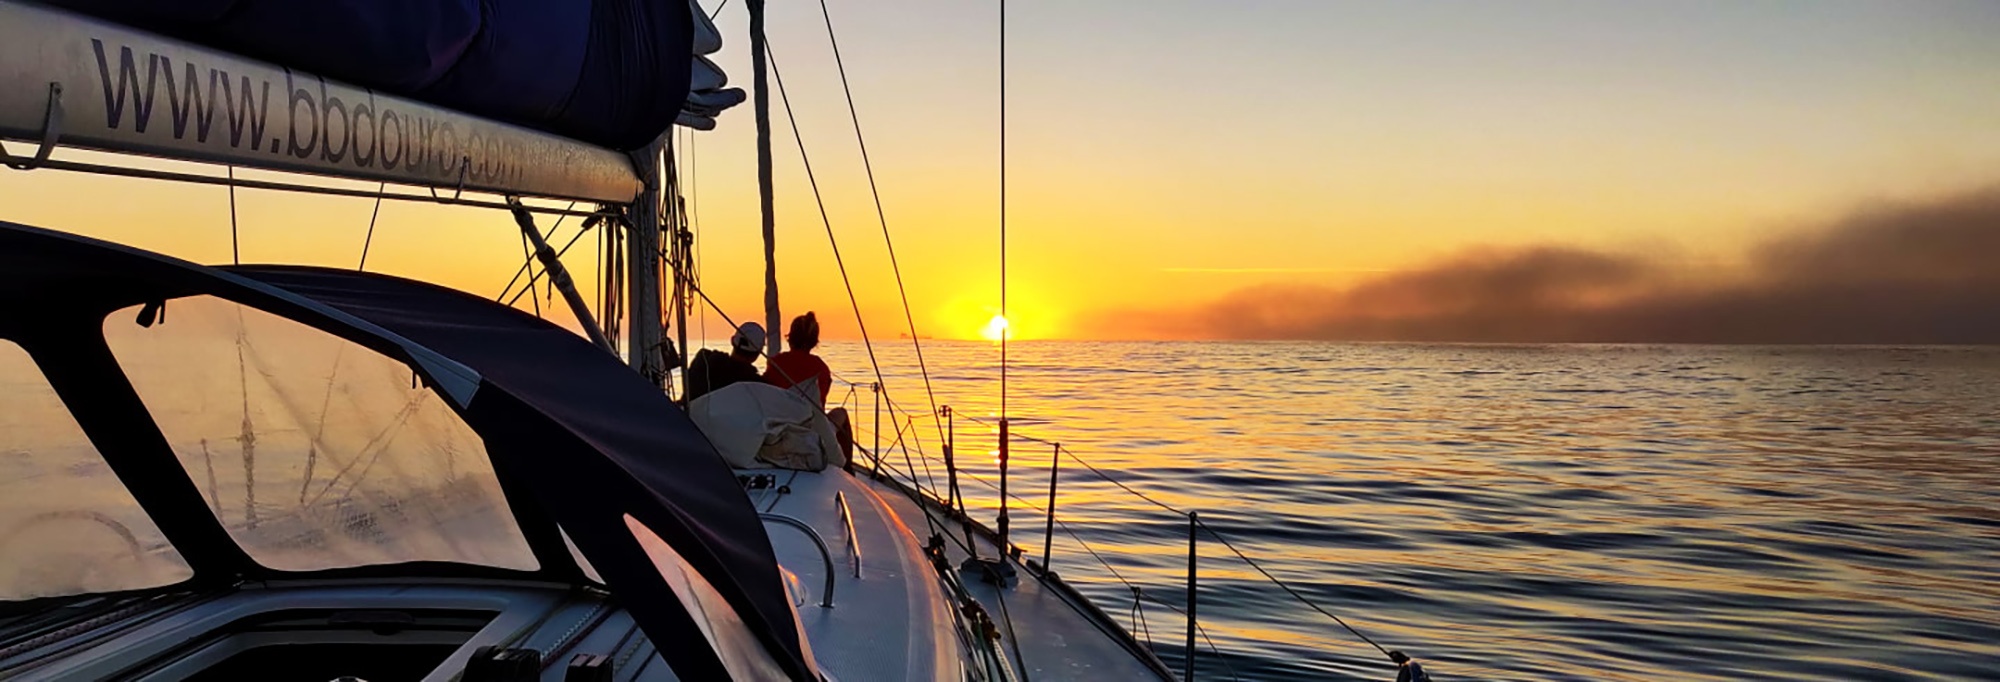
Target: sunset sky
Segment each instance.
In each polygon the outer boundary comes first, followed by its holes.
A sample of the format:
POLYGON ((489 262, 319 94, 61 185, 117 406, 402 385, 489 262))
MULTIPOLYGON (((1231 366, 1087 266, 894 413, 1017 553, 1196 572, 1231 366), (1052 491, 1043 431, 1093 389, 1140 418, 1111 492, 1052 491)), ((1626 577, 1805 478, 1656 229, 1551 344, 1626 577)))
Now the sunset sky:
MULTIPOLYGON (((1902 2, 1832 0, 1409 2, 1113 0, 1072 1, 1009 2, 1011 311, 1018 337, 1240 336, 1215 303, 1270 289, 1339 292, 1487 254, 1541 247, 1640 255, 1678 280, 1738 277, 1770 240, 1826 229, 1885 205, 1947 203, 2000 183, 2000 2, 1985 0, 1902 2)), ((972 339, 997 309, 997 3, 830 0, 921 334, 972 339)), ((772 2, 770 34, 843 252, 874 335, 892 338, 904 327, 817 3, 772 2)), ((42 172, 0 174, 0 218, 97 235, 210 263, 230 259, 226 190, 42 172)), ((693 177, 707 290, 737 317, 762 317, 752 120, 747 106, 728 113, 717 131, 692 135, 693 177)), ((495 295, 521 261, 519 237, 505 214, 390 203, 380 215, 370 267, 495 295)), ((239 192, 243 259, 347 265, 358 258, 371 202, 239 192)), ((782 110, 777 117, 781 291, 787 315, 814 308, 834 336, 852 336, 853 321, 782 110)), ((741 0, 718 17, 729 43, 719 60, 738 86, 750 84, 741 0)), ((570 263, 586 281, 593 259, 580 249, 570 263)), ((1282 305, 1324 305, 1309 296, 1282 305)))

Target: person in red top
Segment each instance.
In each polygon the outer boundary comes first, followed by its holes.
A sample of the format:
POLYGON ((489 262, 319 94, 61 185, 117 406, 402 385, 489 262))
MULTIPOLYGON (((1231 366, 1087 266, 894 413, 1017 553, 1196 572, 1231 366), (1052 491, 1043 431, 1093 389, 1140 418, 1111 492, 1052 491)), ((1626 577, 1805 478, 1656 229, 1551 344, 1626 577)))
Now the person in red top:
POLYGON ((786 337, 788 350, 771 357, 763 376, 764 382, 783 388, 796 390, 823 409, 833 384, 830 368, 819 358, 810 352, 818 345, 819 327, 814 313, 810 312, 793 319, 786 337))
MULTIPOLYGON (((819 358, 811 353, 819 342, 819 327, 814 312, 808 312, 792 320, 786 337, 788 350, 770 358, 763 378, 765 382, 781 388, 794 390, 824 410, 833 384, 831 369, 819 358)), ((836 406, 826 414, 834 428, 843 453, 851 463, 853 450, 853 436, 846 409, 836 406)))

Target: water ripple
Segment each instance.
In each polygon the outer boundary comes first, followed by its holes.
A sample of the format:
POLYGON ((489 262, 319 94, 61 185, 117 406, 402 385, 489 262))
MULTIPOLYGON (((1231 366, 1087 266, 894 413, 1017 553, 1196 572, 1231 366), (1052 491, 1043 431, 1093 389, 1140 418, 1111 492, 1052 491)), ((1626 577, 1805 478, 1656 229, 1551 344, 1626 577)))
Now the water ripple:
MULTIPOLYGON (((1193 509, 1281 578, 1391 646, 1415 652, 1444 680, 2000 679, 2000 413, 2000 349, 1417 345, 1413 344, 1021 342, 1013 345, 1010 404, 1015 431, 1064 443, 1125 483, 1180 508, 1193 509)), ((1132 611, 1133 593, 1058 532, 1055 566, 1177 667, 1185 593, 1187 523, 1064 462, 1057 505, 1066 522, 1142 589, 1144 609, 1132 611)), ((1373 652, 1209 542, 1200 546, 1202 626, 1221 652, 1199 651, 1201 676, 1258 680, 1393 678, 1373 652)), ((997 349, 977 342, 926 345, 940 401, 983 419, 997 410, 997 349)), ((1049 456, 1044 446, 1021 443, 1014 451, 1010 481, 1039 505, 1046 502, 1049 456)), ((997 481, 992 427, 958 422, 960 461, 969 473, 997 481)), ((906 407, 921 394, 913 355, 880 346, 890 389, 906 407)), ((836 370, 865 374, 860 345, 834 343, 825 351, 836 370)), ((1016 523, 1022 544, 1040 545, 1039 521, 1016 523)), ((993 492, 967 483, 972 506, 992 510, 993 492)))

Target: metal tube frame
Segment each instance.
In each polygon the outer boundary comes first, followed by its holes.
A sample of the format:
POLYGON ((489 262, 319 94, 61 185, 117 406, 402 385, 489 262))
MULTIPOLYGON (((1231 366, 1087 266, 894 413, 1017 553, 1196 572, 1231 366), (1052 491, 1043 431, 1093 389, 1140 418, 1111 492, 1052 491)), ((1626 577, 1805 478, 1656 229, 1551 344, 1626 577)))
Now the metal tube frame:
POLYGON ((1009 538, 1009 502, 1008 497, 1010 441, 1010 431, 1009 420, 1002 416, 998 423, 999 438, 998 455, 1000 489, 997 527, 1002 552, 1011 552, 1012 544, 1009 538))
POLYGON ((1198 529, 1200 524, 1198 513, 1190 511, 1188 515, 1189 522, 1188 543, 1186 626, 1186 650, 1183 682, 1193 682, 1195 670, 1196 640, 1198 625, 1197 611, 1198 547, 1198 529))
POLYGON ((1053 533, 1055 522, 1060 459, 1062 454, 1062 449, 1059 442, 1052 445, 1052 457, 1049 478, 1049 489, 1046 509, 1047 515, 1044 546, 1042 556, 1042 565, 1044 573, 1052 573, 1051 560, 1053 533))
POLYGON ((824 564, 825 576, 821 607, 826 608, 833 608, 833 597, 835 581, 834 563, 827 545, 815 529, 801 520, 785 515, 769 513, 760 513, 759 518, 764 521, 780 523, 802 531, 817 547, 822 555, 824 564))

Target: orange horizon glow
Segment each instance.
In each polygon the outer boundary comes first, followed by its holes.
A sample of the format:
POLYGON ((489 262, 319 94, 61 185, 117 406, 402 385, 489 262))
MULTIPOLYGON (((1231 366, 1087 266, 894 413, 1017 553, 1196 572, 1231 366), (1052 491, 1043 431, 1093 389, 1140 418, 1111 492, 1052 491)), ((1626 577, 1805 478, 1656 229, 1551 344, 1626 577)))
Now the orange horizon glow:
MULTIPOLYGON (((1989 87, 2000 53, 2000 12, 1978 6, 1926 7, 1887 3, 1747 9, 1731 3, 1623 2, 1535 11, 1469 5, 1450 23, 1411 3, 1272 3, 1221 15, 1190 3, 1113 0, 1086 8, 1027 3, 1012 10, 1022 57, 1009 65, 1007 339, 1220 338, 1327 328, 1289 308, 1329 305, 1382 317, 1388 296, 1349 298, 1346 293, 1482 260, 1465 254, 1559 248, 1602 254, 1640 253, 1675 272, 1673 284, 1722 285, 1746 276, 1756 248, 1781 236, 1819 229, 1878 203, 1934 203, 2000 182, 2000 88, 1989 87), (1268 312, 1213 314, 1218 303, 1249 300, 1268 312), (1578 36, 1631 35, 1631 41, 1580 40, 1578 36), (1230 49, 1187 49, 1222 40, 1230 49)), ((853 89, 882 203, 879 218, 816 5, 770 7, 772 42, 786 54, 786 83, 826 212, 788 138, 775 158, 777 279, 783 317, 816 310, 827 339, 859 339, 858 306, 873 338, 991 339, 1000 299, 997 82, 989 16, 961 4, 900 1, 836 8, 853 89), (911 326, 878 219, 891 231, 911 326), (828 233, 838 240, 854 302, 835 263, 828 233)), ((230 198, 223 188, 39 171, 0 173, 0 219, 86 234, 207 264, 232 260, 230 198)), ((727 111, 715 132, 676 131, 676 153, 698 248, 703 290, 734 320, 763 319, 764 269, 751 111, 727 111)), ((376 222, 368 268, 496 297, 523 260, 519 231, 501 212, 388 201, 376 222)), ((243 261, 356 267, 372 214, 371 200, 238 190, 237 217, 243 261)), ((727 40, 716 61, 740 83, 750 74, 743 16, 730 10, 717 18, 727 40)), ((595 234, 587 234, 565 260, 586 300, 597 301, 595 234)), ((575 327, 561 299, 544 294, 514 304, 575 327)), ((722 317, 704 306, 689 323, 691 337, 724 335, 722 317)), ((578 228, 573 219, 550 236, 559 249, 578 228)), ((106 157, 64 149, 59 158, 106 157)), ((376 184, 327 182, 368 192, 376 184)))

